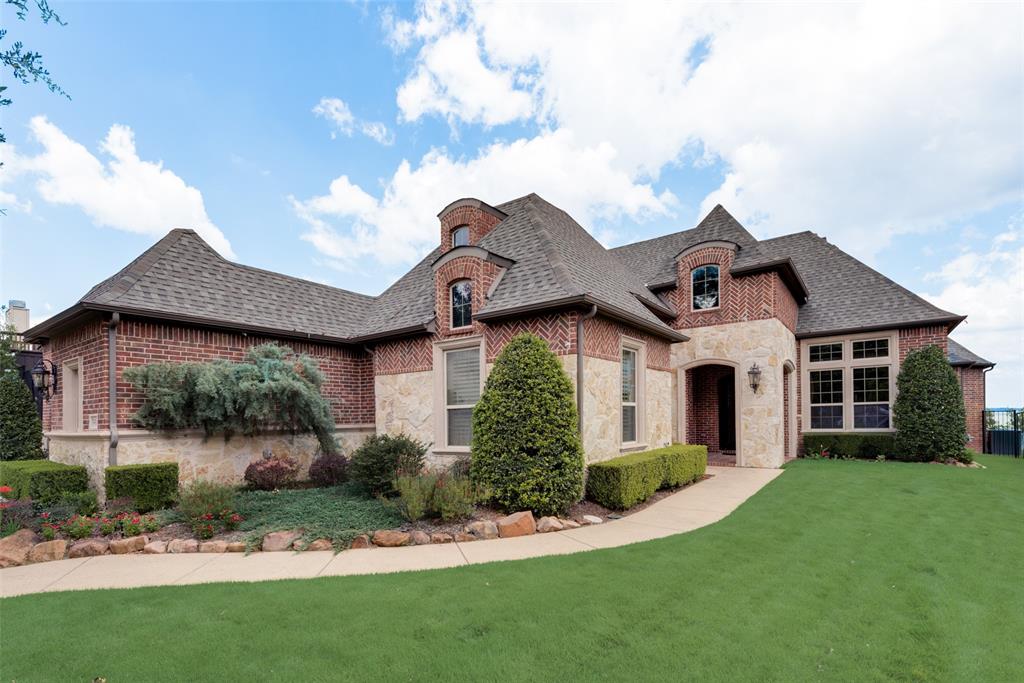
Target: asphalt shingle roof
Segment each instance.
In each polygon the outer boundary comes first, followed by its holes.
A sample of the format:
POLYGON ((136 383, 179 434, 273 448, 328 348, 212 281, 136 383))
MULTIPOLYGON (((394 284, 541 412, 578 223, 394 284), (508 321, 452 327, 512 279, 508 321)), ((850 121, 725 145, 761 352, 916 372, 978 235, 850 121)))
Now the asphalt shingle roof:
POLYGON ((952 339, 948 339, 948 346, 947 355, 950 365, 960 366, 994 367, 995 364, 979 356, 952 339))

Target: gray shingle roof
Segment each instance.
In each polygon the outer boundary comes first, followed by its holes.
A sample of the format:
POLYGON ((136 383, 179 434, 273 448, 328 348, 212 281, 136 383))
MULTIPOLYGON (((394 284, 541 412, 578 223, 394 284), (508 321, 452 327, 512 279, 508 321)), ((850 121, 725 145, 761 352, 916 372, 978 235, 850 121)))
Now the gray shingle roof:
POLYGON ((948 341, 947 357, 951 365, 958 366, 993 367, 996 365, 979 356, 957 342, 950 338, 948 341))

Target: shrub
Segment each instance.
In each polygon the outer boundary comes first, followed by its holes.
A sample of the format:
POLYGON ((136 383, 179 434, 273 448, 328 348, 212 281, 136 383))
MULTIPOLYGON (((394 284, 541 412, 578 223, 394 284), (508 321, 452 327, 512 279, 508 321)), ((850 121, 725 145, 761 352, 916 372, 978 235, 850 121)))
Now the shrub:
POLYGON ((885 433, 858 434, 844 433, 815 433, 803 433, 804 457, 813 459, 814 457, 853 458, 875 459, 879 456, 894 457, 896 453, 895 437, 891 434, 885 433))
POLYGON ((394 484, 399 496, 393 499, 382 499, 386 505, 394 509, 407 521, 414 522, 426 516, 439 517, 445 521, 468 518, 473 513, 477 496, 474 486, 468 478, 452 476, 446 473, 424 473, 416 475, 398 475, 394 484))
POLYGON ((383 434, 369 436, 353 454, 350 463, 350 472, 352 480, 374 495, 389 495, 395 492, 394 481, 399 474, 416 475, 422 471, 427 448, 425 444, 404 434, 392 435, 383 434))
POLYGON ((399 475, 396 479, 394 485, 397 492, 397 498, 386 503, 394 508, 407 521, 414 522, 423 518, 431 508, 433 494, 437 478, 435 474, 418 474, 416 475, 399 475))
POLYGON ((336 453, 324 453, 315 459, 309 467, 309 477, 317 486, 324 487, 338 486, 348 480, 348 458, 336 453))
POLYGON ((174 503, 178 488, 179 466, 174 462, 123 465, 107 467, 105 471, 105 483, 107 496, 114 498, 131 497, 134 501, 135 508, 139 513, 168 507, 174 503))
POLYGON ((471 480, 465 477, 450 476, 443 474, 436 479, 432 500, 432 510, 444 521, 450 521, 468 518, 473 514, 477 497, 475 488, 471 480))
POLYGON ((275 456, 271 457, 264 457, 251 463, 245 470, 244 479, 253 489, 262 490, 275 490, 287 484, 294 482, 299 470, 299 464, 295 459, 288 456, 275 456))
POLYGON ((30 460, 26 461, 0 462, 0 485, 11 486, 13 498, 30 498, 42 506, 54 505, 66 495, 88 491, 88 477, 85 467, 68 465, 48 460, 30 460))
POLYGON ((65 494, 58 503, 59 506, 66 506, 74 509, 75 513, 82 516, 91 516, 97 513, 98 507, 98 501, 97 494, 92 491, 86 491, 77 493, 65 494))
POLYGON ((6 500, 0 503, 0 525, 3 529, 4 536, 23 528, 38 530, 39 519, 32 501, 28 499, 21 500, 6 500))
POLYGON ((121 521, 121 530, 123 535, 127 537, 137 536, 141 534, 142 530, 142 519, 137 515, 131 514, 124 517, 121 521))
POLYGON ((35 402, 28 387, 16 372, 3 372, 0 376, 0 461, 43 459, 42 444, 42 426, 35 402))
POLYGON ((525 332, 513 338, 501 351, 487 380, 484 392, 473 411, 473 436, 471 454, 471 475, 475 483, 489 491, 495 503, 507 510, 531 510, 541 515, 561 514, 581 498, 583 491, 584 457, 578 433, 577 414, 572 383, 543 339, 525 332))
POLYGON ((213 482, 201 480, 197 480, 183 487, 179 496, 179 509, 188 524, 192 526, 195 532, 197 526, 213 525, 213 521, 226 510, 233 511, 235 507, 236 492, 234 488, 213 482))
POLYGON ((103 506, 103 511, 106 516, 115 517, 121 514, 127 513, 135 510, 135 502, 133 498, 129 497, 108 499, 103 506))
POLYGON ((967 438, 964 402, 959 382, 943 351, 937 346, 931 345, 910 352, 902 364, 897 380, 898 393, 893 408, 894 425, 896 429, 896 456, 902 459, 914 461, 946 460, 962 457, 967 438))
POLYGON ((588 469, 587 497, 610 509, 627 509, 644 501, 659 489, 678 486, 698 480, 705 474, 707 463, 707 446, 674 444, 669 447, 627 455, 590 465, 588 469))
POLYGON ((86 516, 75 516, 62 526, 62 530, 64 534, 73 539, 82 539, 92 535, 95 525, 94 520, 86 516))

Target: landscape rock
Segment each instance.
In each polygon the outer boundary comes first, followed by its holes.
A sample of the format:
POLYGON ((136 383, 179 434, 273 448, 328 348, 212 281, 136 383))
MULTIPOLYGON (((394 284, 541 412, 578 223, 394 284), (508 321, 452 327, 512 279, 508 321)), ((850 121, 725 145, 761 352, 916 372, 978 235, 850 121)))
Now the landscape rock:
POLYGON ((562 530, 564 526, 558 518, 547 516, 548 517, 543 517, 537 522, 536 531, 539 533, 545 533, 562 530))
POLYGON ((0 539, 0 568, 22 565, 27 561, 29 554, 36 543, 37 537, 35 533, 28 529, 22 529, 9 536, 0 539))
POLYGON ((352 542, 350 546, 351 549, 367 549, 371 547, 370 539, 366 534, 362 534, 355 537, 352 542))
POLYGON ((292 530, 288 531, 281 531, 269 533, 264 536, 262 543, 262 550, 270 552, 279 551, 286 551, 291 549, 293 543, 302 536, 302 532, 297 530, 292 530))
POLYGON ((478 538, 472 534, 463 532, 456 532, 454 535, 454 541, 459 542, 470 542, 478 540, 478 538))
POLYGON ((37 544, 30 550, 28 557, 28 562, 43 562, 63 559, 67 546, 67 541, 62 539, 55 539, 57 540, 48 541, 37 544))
POLYGON ((202 542, 199 546, 199 553, 222 553, 227 551, 227 542, 222 540, 211 540, 202 542))
POLYGON ((141 551, 147 543, 147 539, 143 536, 134 536, 134 537, 112 540, 109 546, 110 552, 114 554, 124 554, 141 551))
POLYGON ((491 539, 499 537, 498 527, 493 521, 487 520, 478 520, 466 525, 465 531, 481 539, 491 539))
POLYGON ((382 547, 396 547, 408 545, 411 539, 410 533, 394 530, 377 530, 373 536, 373 544, 382 547))
POLYGON ((109 544, 106 540, 92 539, 87 539, 78 541, 72 545, 68 553, 69 558, 92 557, 105 554, 108 550, 109 544))
POLYGON ((521 536, 534 534, 536 531, 536 524, 532 512, 528 511, 523 511, 510 514, 497 520, 497 526, 500 537, 504 538, 521 536))
POLYGON ((173 539, 168 543, 167 550, 168 553, 193 553, 198 552, 199 541, 193 539, 173 539))
POLYGON ((163 541, 152 541, 143 547, 143 552, 147 554, 163 554, 167 552, 167 542, 163 541))
POLYGON ((246 543, 241 541, 236 541, 227 543, 227 552, 245 552, 246 548, 246 543))
POLYGON ((412 543, 416 545, 425 545, 431 543, 430 535, 423 531, 419 530, 415 530, 410 533, 412 543))
POLYGON ((453 538, 451 534, 445 533, 433 533, 430 538, 432 543, 436 544, 440 544, 449 543, 453 542, 453 538))
POLYGON ((567 519, 558 520, 562 523, 564 529, 571 529, 580 528, 581 525, 577 522, 573 520, 567 519))
MULTIPOLYGON (((306 551, 329 551, 333 550, 333 543, 328 539, 320 538, 322 539, 317 539, 308 544, 304 549, 306 551)), ((295 543, 301 543, 299 540, 295 543)))
POLYGON ((590 515, 584 515, 581 519, 582 523, 589 525, 602 524, 604 520, 598 516, 590 515))

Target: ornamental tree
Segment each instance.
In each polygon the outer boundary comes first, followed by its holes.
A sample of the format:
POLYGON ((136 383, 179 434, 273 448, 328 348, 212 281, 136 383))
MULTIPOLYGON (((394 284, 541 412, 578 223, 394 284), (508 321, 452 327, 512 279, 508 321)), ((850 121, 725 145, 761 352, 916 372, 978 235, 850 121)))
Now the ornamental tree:
POLYGON ((14 372, 9 371, 0 373, 0 460, 22 460, 42 458, 42 424, 31 392, 23 380, 14 372))
POLYGON ((584 455, 577 429, 578 418, 571 381, 545 341, 533 334, 523 333, 512 339, 499 355, 487 380, 483 394, 473 410, 473 432, 470 473, 474 482, 489 491, 495 503, 507 510, 531 510, 542 515, 561 514, 582 497, 584 477, 584 455))
POLYGON ((902 364, 897 380, 898 393, 894 406, 894 425, 896 429, 896 448, 900 459, 916 461, 963 459, 967 437, 963 395, 958 380, 942 349, 933 344, 910 352, 902 364))

